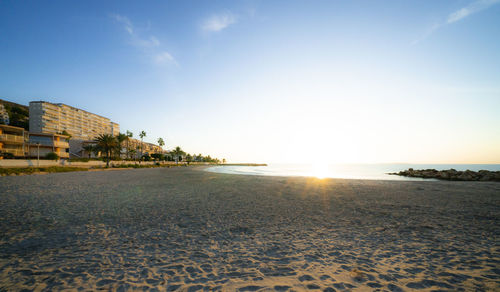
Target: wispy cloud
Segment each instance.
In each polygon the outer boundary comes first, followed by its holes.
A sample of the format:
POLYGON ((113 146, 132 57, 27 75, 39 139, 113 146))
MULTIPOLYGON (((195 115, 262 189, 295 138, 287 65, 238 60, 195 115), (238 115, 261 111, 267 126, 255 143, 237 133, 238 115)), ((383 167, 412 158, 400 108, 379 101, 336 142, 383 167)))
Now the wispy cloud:
POLYGON ((164 64, 169 63, 178 65, 175 59, 168 51, 160 51, 161 43, 156 36, 152 35, 147 37, 144 37, 138 33, 135 27, 128 17, 122 15, 116 14, 110 14, 110 17, 118 23, 122 25, 123 29, 126 31, 130 38, 129 41, 130 44, 140 49, 151 58, 154 63, 159 64, 164 64))
POLYGON ((414 40, 411 44, 412 46, 415 45, 424 40, 437 30, 437 29, 442 25, 438 23, 434 23, 433 25, 429 27, 425 33, 417 39, 414 40))
POLYGON ((226 12, 215 15, 213 15, 205 20, 201 25, 201 29, 206 32, 217 32, 222 30, 228 27, 228 26, 237 22, 237 16, 232 13, 228 11, 226 11, 226 12))
POLYGON ((154 56, 154 59, 155 63, 159 64, 170 63, 177 65, 177 63, 175 59, 169 52, 165 51, 158 53, 154 56))
POLYGON ((421 37, 413 41, 411 44, 414 45, 424 40, 441 27, 452 24, 469 16, 475 13, 479 12, 488 8, 495 4, 500 3, 500 0, 475 0, 464 7, 453 12, 448 15, 446 22, 442 23, 436 23, 431 26, 421 37))
POLYGON ((110 17, 114 19, 116 21, 122 24, 124 28, 130 35, 134 35, 134 30, 133 26, 131 22, 127 17, 119 15, 120 14, 110 14, 110 17))
POLYGON ((500 0, 477 0, 462 8, 452 13, 448 16, 447 23, 450 24, 465 18, 477 12, 484 10, 497 3, 500 3, 500 0))
POLYGON ((160 42, 155 36, 151 36, 148 38, 140 38, 136 36, 134 36, 131 41, 131 43, 138 47, 150 48, 154 47, 158 47, 160 46, 160 42))

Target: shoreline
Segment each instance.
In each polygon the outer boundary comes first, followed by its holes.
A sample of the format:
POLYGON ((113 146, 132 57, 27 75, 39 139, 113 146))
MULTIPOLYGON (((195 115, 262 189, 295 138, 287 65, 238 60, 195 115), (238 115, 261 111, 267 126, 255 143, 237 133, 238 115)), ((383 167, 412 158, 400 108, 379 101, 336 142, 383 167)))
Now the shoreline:
POLYGON ((153 168, 162 168, 185 167, 202 167, 225 166, 266 166, 266 164, 253 164, 249 163, 241 164, 216 164, 194 163, 181 163, 177 164, 173 163, 163 164, 155 165, 157 164, 152 164, 130 163, 126 164, 120 161, 120 164, 113 164, 109 167, 97 166, 99 167, 93 166, 82 167, 81 165, 77 166, 66 165, 60 166, 51 166, 39 167, 35 166, 25 167, 0 167, 0 177, 5 176, 17 176, 38 174, 39 175, 51 173, 72 172, 98 171, 119 170, 153 168))

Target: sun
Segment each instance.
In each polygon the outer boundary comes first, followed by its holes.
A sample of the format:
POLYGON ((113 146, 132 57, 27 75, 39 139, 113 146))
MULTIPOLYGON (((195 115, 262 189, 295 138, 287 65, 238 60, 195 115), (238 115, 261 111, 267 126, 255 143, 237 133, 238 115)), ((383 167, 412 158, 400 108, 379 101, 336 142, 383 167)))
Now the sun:
POLYGON ((311 168, 311 175, 317 178, 322 179, 328 177, 329 174, 328 165, 323 163, 319 163, 317 164, 313 164, 311 168))

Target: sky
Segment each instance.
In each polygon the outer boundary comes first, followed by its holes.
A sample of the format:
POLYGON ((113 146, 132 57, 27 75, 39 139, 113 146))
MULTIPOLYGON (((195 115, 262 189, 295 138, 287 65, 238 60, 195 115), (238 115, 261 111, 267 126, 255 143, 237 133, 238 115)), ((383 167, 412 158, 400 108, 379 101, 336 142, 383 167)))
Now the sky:
POLYGON ((327 163, 500 163, 500 0, 406 1, 126 1, 0 1, 0 98, 23 104, 38 100, 67 104, 107 117, 120 124, 121 131, 131 130, 136 138, 142 129, 147 133, 146 141, 153 142, 162 136, 168 149, 180 146, 189 153, 203 153, 233 162, 304 163, 321 161, 327 163))

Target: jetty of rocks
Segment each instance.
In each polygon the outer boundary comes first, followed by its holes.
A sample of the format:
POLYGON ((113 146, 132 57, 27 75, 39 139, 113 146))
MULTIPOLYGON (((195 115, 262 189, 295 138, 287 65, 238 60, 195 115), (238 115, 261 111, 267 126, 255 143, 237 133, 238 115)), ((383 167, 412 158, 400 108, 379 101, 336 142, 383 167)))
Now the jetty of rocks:
POLYGON ((414 168, 410 168, 406 170, 394 173, 389 173, 389 174, 409 177, 424 178, 430 178, 443 180, 462 181, 493 181, 500 182, 500 171, 494 171, 484 170, 474 171, 468 170, 462 171, 458 171, 454 169, 444 170, 429 169, 417 170, 412 169, 414 168))

